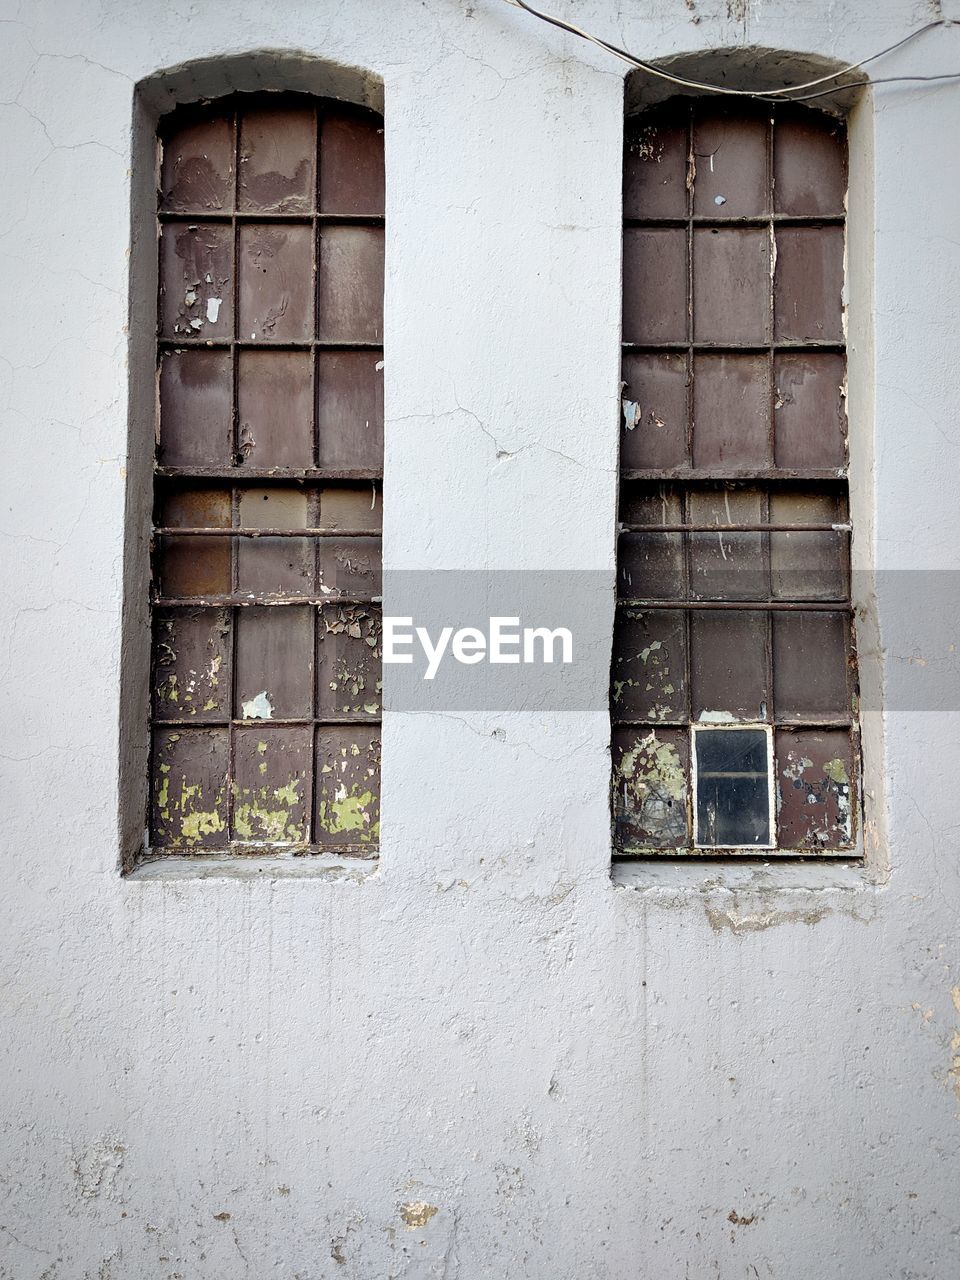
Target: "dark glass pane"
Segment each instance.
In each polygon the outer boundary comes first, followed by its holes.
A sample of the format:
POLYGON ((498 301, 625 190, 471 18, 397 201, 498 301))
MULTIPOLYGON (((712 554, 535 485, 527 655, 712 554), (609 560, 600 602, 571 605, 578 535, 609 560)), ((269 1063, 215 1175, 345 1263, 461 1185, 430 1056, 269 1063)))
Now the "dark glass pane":
POLYGON ((233 210, 234 160, 233 123, 230 115, 188 124, 167 133, 162 140, 161 209, 171 212, 229 212, 233 210))
POLYGON ((307 468, 313 466, 313 384, 312 357, 309 352, 243 350, 238 353, 239 368, 238 389, 238 451, 243 463, 259 469, 278 467, 307 468))
POLYGON ((682 524, 682 509, 679 489, 665 485, 652 486, 648 483, 625 482, 621 487, 620 504, 620 519, 622 523, 643 525, 658 524, 682 524))
POLYGON ((682 535, 661 533, 622 533, 618 545, 618 595, 622 598, 631 598, 660 600, 682 598, 684 586, 682 535))
POLYGON ((705 847, 733 846, 737 847, 766 846, 771 845, 768 748, 769 736, 764 730, 738 729, 696 729, 694 736, 696 755, 696 844, 705 847))
POLYGON ((806 112, 791 115, 787 108, 778 108, 774 136, 775 205, 777 212, 794 215, 844 215, 847 183, 847 155, 843 125, 835 119, 806 112))
POLYGON ((378 849, 380 818, 380 728, 357 725, 339 727, 329 726, 317 730, 315 787, 316 797, 315 843, 324 848, 351 846, 362 856, 373 856, 378 849))
MULTIPOLYGON (((313 542, 306 538, 282 537, 240 538, 238 554, 238 586, 241 593, 257 595, 311 595, 314 587, 315 573, 315 555, 313 542)), ((239 503, 239 517, 241 525, 246 528, 302 529, 310 526, 309 498, 302 490, 278 487, 252 488, 242 492, 239 503)))
POLYGON ((293 214, 312 211, 316 181, 316 116, 313 110, 278 107, 245 110, 240 119, 240 175, 238 199, 241 211, 269 212, 293 214))
POLYGON ((694 418, 693 451, 695 467, 729 471, 760 469, 771 465, 770 424, 770 383, 768 357, 759 355, 698 355, 694 359, 694 418))
MULTIPOLYGON (((770 534, 772 596, 783 599, 806 600, 835 600, 844 598, 847 593, 847 534, 839 532, 796 531, 770 534)), ((837 498, 829 494, 802 494, 786 492, 775 492, 770 495, 770 517, 772 525, 813 523, 830 525, 840 521, 837 498)))
POLYGON ((844 234, 841 226, 779 228, 776 233, 777 253, 774 286, 775 335, 778 340, 844 342, 842 309, 844 234))
POLYGON ((694 214, 705 217, 726 218, 765 215, 769 209, 768 146, 768 122, 761 115, 749 116, 741 109, 734 114, 714 105, 699 105, 694 118, 693 149, 695 170, 694 189, 694 214))
POLYGON ((616 847, 621 853, 650 848, 681 848, 689 845, 689 746, 687 729, 660 728, 655 731, 642 727, 614 729, 612 746, 613 764, 613 803, 616 847))
POLYGON ((305 843, 309 837, 308 823, 311 807, 312 727, 257 727, 236 729, 234 752, 235 765, 234 800, 231 837, 239 841, 258 843, 305 843))
POLYGON ((167 729, 157 729, 153 738, 150 834, 152 846, 168 847, 184 853, 201 853, 207 849, 223 847, 227 842, 227 787, 229 744, 229 731, 225 729, 167 729))
POLYGON ((732 533, 723 531, 723 526, 736 523, 755 524, 763 519, 764 496, 756 489, 722 488, 689 491, 687 502, 688 515, 692 525, 717 525, 717 533, 690 533, 689 538, 689 560, 690 594, 695 598, 709 600, 761 599, 767 597, 769 580, 764 561, 763 533, 755 532, 732 533))
MULTIPOLYGON (((226 537, 192 537, 164 536, 158 539, 156 558, 160 590, 162 595, 190 597, 228 595, 231 590, 231 560, 230 539, 226 537)), ((230 490, 223 488, 195 489, 178 487, 168 491, 158 502, 158 520, 162 526, 229 528, 231 524, 230 490)))
POLYGON ((180 467, 203 466, 231 466, 233 458, 233 411, 231 358, 228 351, 165 351, 161 357, 159 387, 160 409, 160 437, 157 460, 164 466, 180 467))
POLYGON ((171 222, 162 227, 160 249, 160 306, 162 335, 167 338, 222 340, 233 337, 233 238, 230 224, 171 222))
POLYGON ((767 680, 767 615, 761 610, 700 610, 691 611, 690 623, 692 706, 694 720, 724 719, 756 721, 766 719, 770 702, 767 680))
POLYGON ((231 674, 231 616, 228 610, 205 609, 201 610, 175 609, 156 613, 154 621, 154 668, 153 691, 154 718, 158 720, 224 721, 230 718, 231 674))
POLYGON ((382 682, 381 611, 378 606, 346 605, 331 605, 321 607, 319 620, 317 662, 318 684, 318 713, 319 717, 360 716, 378 718, 381 712, 382 682))
POLYGON ((239 337, 244 340, 271 341, 302 341, 312 339, 314 330, 313 286, 313 232, 309 226, 273 224, 244 224, 239 230, 239 260, 240 294, 239 337))
POLYGON ((776 735, 779 844, 781 848, 808 851, 825 851, 848 848, 853 840, 854 779, 852 744, 848 730, 804 730, 778 731, 776 735))
POLYGON ((773 627, 773 649, 775 680, 775 713, 778 722, 848 721, 851 710, 848 685, 849 623, 845 614, 822 611, 798 611, 775 613, 773 627))
POLYGON ((384 147, 382 122, 376 119, 330 110, 323 118, 321 133, 320 164, 320 187, 321 209, 324 214, 353 215, 382 215, 384 211, 384 147))
POLYGON ((680 722, 688 718, 686 682, 686 627, 682 610, 644 611, 619 606, 614 636, 613 657, 611 677, 611 714, 614 721, 680 722))
POLYGON ((312 717, 313 663, 313 609, 308 606, 246 607, 237 610, 236 662, 237 718, 265 720, 312 717))
POLYGON ((769 335, 769 303, 770 287, 769 264, 769 237, 766 229, 746 228, 716 230, 701 228, 694 231, 694 337, 699 342, 734 344, 767 342, 769 335))
POLYGON ((325 538, 320 541, 319 580, 320 590, 333 598, 340 596, 367 601, 382 595, 382 544, 380 538, 325 538))
POLYGON ((383 324, 384 238, 382 229, 372 227, 324 226, 320 235, 319 306, 320 339, 325 342, 381 342, 383 324))
POLYGON ((383 469, 383 361, 378 351, 326 351, 318 355, 318 446, 320 466, 333 469, 366 470, 378 473, 383 469))
POLYGON ((622 365, 624 386, 622 402, 623 413, 619 464, 624 468, 671 468, 683 466, 687 461, 688 394, 687 355, 645 355, 625 352, 622 365))
POLYGON ((379 489, 370 484, 360 485, 341 484, 325 486, 320 491, 320 520, 323 527, 352 531, 367 530, 378 533, 382 526, 382 498, 379 489))
POLYGON ((846 462, 846 379, 845 356, 837 353, 777 353, 774 368, 774 409, 776 466, 788 468, 842 468, 846 462))
POLYGON ((638 119, 629 120, 625 123, 623 210, 624 216, 630 218, 684 218, 687 213, 688 196, 687 191, 688 157, 686 111, 678 118, 671 115, 660 119, 646 115, 638 119))
POLYGON ((688 328, 687 269, 687 235, 683 229, 641 229, 629 228, 624 231, 623 250, 623 341, 629 343, 686 342, 688 328))

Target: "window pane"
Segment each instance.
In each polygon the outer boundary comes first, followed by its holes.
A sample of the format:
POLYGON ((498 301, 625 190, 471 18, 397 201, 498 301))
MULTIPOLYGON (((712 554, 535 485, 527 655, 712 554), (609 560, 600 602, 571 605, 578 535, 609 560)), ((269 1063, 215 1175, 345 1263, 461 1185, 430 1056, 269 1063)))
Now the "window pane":
POLYGON ((771 431, 769 362, 765 355, 698 355, 694 359, 694 466, 734 472, 767 467, 772 463, 770 436, 771 431))
POLYGON ((339 529, 380 531, 382 524, 382 501, 379 489, 370 483, 363 485, 331 485, 320 489, 320 520, 324 527, 339 529))
POLYGON ((233 422, 231 357, 227 351, 165 351, 161 357, 159 386, 160 408, 160 437, 157 459, 163 466, 231 466, 233 458, 233 422))
POLYGON ((232 116, 226 115, 214 119, 187 124, 169 132, 162 140, 161 207, 165 211, 204 212, 233 211, 234 145, 232 116))
POLYGON ((847 160, 843 126, 835 119, 815 116, 808 113, 790 115, 789 109, 778 108, 774 132, 774 148, 775 196, 777 212, 794 215, 844 215, 847 184, 847 160))
POLYGON ((313 641, 314 611, 310 606, 248 607, 237 610, 236 666, 237 718, 266 720, 307 718, 312 716, 313 696, 313 641))
POLYGON ((703 217, 722 218, 764 215, 769 208, 768 151, 768 122, 760 115, 749 117, 741 109, 734 113, 709 105, 698 105, 693 126, 693 150, 695 169, 694 192, 694 213, 703 217))
MULTIPOLYGON (((315 577, 315 553, 313 543, 307 538, 285 537, 247 537, 239 540, 238 559, 238 587, 241 593, 274 596, 298 595, 309 596, 313 593, 315 577)), ((245 528, 302 529, 310 526, 308 495, 301 490, 277 487, 251 488, 241 494, 239 505, 240 524, 245 528)))
POLYGON ((315 843, 322 847, 354 846, 359 854, 375 854, 379 838, 380 810, 379 781, 380 755, 380 727, 344 726, 322 728, 317 731, 316 752, 316 794, 315 843))
POLYGON ((686 720, 689 714, 686 689, 686 622, 681 610, 642 611, 620 606, 617 611, 617 622, 614 639, 611 692, 611 714, 615 721, 679 722, 686 720))
POLYGON ((312 727, 258 727, 237 728, 235 736, 235 780, 231 837, 240 841, 259 842, 306 842, 309 837, 308 821, 311 808, 312 727))
POLYGON ((746 228, 718 230, 699 228, 693 232, 694 278, 694 337, 699 342, 732 344, 739 343, 765 343, 769 336, 769 237, 766 229, 746 228))
POLYGON ((382 342, 383 308, 384 248, 383 231, 376 227, 324 226, 320 236, 319 303, 319 338, 325 342, 364 342, 377 343, 382 342))
POLYGON ((774 407, 776 464, 782 468, 842 468, 846 462, 846 363, 843 355, 828 352, 812 353, 777 353, 774 368, 774 407))
POLYGON ((620 456, 621 468, 672 468, 682 466, 687 462, 688 392, 687 355, 646 355, 626 353, 623 360, 623 408, 620 456))
POLYGON ((153 689, 154 719, 161 720, 225 721, 230 718, 231 668, 231 616, 229 610, 211 609, 194 610, 174 609, 156 613, 154 627, 154 680, 153 689))
POLYGON ((291 213, 309 212, 313 208, 316 179, 316 116, 313 110, 293 110, 289 108, 244 110, 240 119, 240 155, 239 208, 244 211, 291 213))
POLYGON ((662 533, 622 533, 619 538, 618 567, 618 595, 622 598, 631 598, 660 600, 681 598, 684 591, 683 543, 681 535, 662 533))
MULTIPOLYGON (((799 600, 838 600, 846 596, 848 571, 847 556, 847 535, 842 532, 797 532, 771 533, 770 540, 772 593, 775 598, 799 600)), ((770 495, 770 517, 772 525, 814 523, 828 525, 838 523, 841 518, 837 498, 828 494, 802 494, 779 492, 770 495)))
POLYGON ((842 226, 778 228, 776 235, 777 253, 774 287, 775 335, 778 340, 843 342, 842 298, 844 237, 842 226))
POLYGON ((229 745, 229 732, 225 729, 170 729, 158 729, 154 734, 150 833, 152 846, 168 846, 185 853, 198 853, 225 846, 227 842, 227 788, 229 745))
POLYGON ((760 599, 767 597, 769 580, 764 557, 764 534, 757 532, 730 533, 722 531, 723 524, 757 524, 763 519, 764 495, 757 489, 724 488, 691 491, 688 495, 688 513, 691 524, 719 526, 716 533, 693 533, 689 534, 690 593, 694 598, 719 600, 760 599))
POLYGON ((613 801, 616 843, 620 853, 642 848, 680 848, 689 845, 689 746, 687 730, 663 728, 655 730, 644 728, 618 728, 613 734, 613 801))
POLYGON ((763 611, 705 610, 692 610, 690 617, 692 708, 694 720, 725 719, 754 721, 767 719, 770 704, 767 670, 767 616, 763 611))
POLYGON ((205 223, 169 222, 162 227, 160 246, 160 306, 162 335, 167 338, 222 340, 233 337, 233 236, 229 223, 205 223))
POLYGON ((633 343, 686 342, 688 333, 687 266, 687 233, 680 229, 628 229, 624 230, 623 255, 623 342, 633 343))
POLYGON ((848 690, 848 622, 844 613, 800 611, 779 613, 774 616, 773 634, 775 681, 775 711, 778 722, 848 721, 850 715, 850 694, 848 690))
POLYGON ((313 361, 310 352, 245 350, 238 353, 238 451, 243 463, 259 469, 279 467, 308 468, 313 466, 313 361))
POLYGON ((334 598, 341 596, 366 601, 382 596, 382 544, 380 538, 366 538, 325 538, 320 542, 319 557, 319 584, 321 592, 334 598))
POLYGON ((769 846, 771 842, 769 786, 769 734, 763 730, 697 729, 694 735, 696 754, 696 843, 701 846, 769 846))
POLYGON ((379 352, 359 351, 327 352, 318 355, 318 447, 320 466, 333 469, 382 471, 383 453, 383 363, 379 352))
MULTIPOLYGON (((161 594, 172 597, 217 596, 231 594, 231 559, 230 538, 217 536, 197 537, 164 536, 159 538, 156 557, 157 575, 161 594)), ((230 490, 222 488, 178 488, 169 489, 158 501, 158 518, 161 526, 227 528, 231 525, 230 490)))
POLYGON ((313 232, 310 226, 275 224, 246 224, 239 228, 239 249, 240 299, 239 336, 244 340, 273 341, 304 341, 312 338, 314 326, 312 291, 313 269, 313 232))
POLYGON ((852 746, 848 730, 780 730, 776 735, 779 844, 782 848, 817 851, 849 847, 853 837, 853 787, 852 746))
POLYGON ((318 635, 317 667, 318 677, 318 714, 321 718, 345 716, 379 717, 381 710, 381 634, 381 612, 379 607, 366 607, 359 605, 324 605, 320 612, 318 635))
POLYGON ((687 124, 685 116, 681 120, 646 118, 625 122, 623 213, 627 218, 686 217, 688 204, 687 181, 688 168, 687 145, 687 124))
POLYGON ((324 214, 349 215, 382 215, 384 211, 384 148, 382 123, 372 118, 330 110, 326 113, 322 123, 320 157, 320 186, 321 208, 324 214))

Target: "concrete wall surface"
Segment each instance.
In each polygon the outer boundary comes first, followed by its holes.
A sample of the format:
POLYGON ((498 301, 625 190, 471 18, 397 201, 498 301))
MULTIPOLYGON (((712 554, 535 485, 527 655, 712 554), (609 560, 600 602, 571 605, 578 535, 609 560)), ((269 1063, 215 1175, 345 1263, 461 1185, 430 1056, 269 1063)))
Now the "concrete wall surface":
MULTIPOLYGON (((886 706, 867 711, 868 867, 662 864, 610 874, 607 705, 573 713, 394 714, 384 724, 384 838, 378 869, 162 868, 121 877, 117 811, 127 474, 145 468, 130 390, 153 335, 152 299, 131 280, 131 198, 136 212, 135 94, 149 107, 186 95, 225 57, 268 88, 284 88, 303 60, 363 69, 383 93, 387 149, 386 560, 393 568, 613 569, 619 390, 623 64, 497 0, 4 0, 0 6, 2 550, 0 769, 0 1277, 4 1280, 378 1280, 401 1278, 581 1280, 946 1280, 960 1274, 960 838, 957 705, 924 698, 925 680, 952 675, 960 632, 953 607, 904 608, 900 583, 958 569, 960 433, 953 376, 960 339, 960 83, 877 85, 856 108, 851 206, 851 397, 861 564, 892 573, 876 588, 878 639, 869 653, 886 706)), ((571 20, 653 59, 717 49, 776 49, 843 64, 873 53, 960 4, 935 0, 541 0, 571 20)), ((960 72, 960 28, 940 27, 869 67, 873 77, 960 72)))

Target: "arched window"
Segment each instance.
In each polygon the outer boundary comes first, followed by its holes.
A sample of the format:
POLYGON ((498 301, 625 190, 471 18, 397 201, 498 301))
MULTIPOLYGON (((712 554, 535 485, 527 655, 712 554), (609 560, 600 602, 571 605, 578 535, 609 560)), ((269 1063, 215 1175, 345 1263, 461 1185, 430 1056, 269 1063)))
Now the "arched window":
POLYGON ((153 720, 149 841, 152 854, 299 852, 376 853, 379 833, 380 599, 383 430, 382 355, 384 192, 382 120, 368 110, 291 94, 237 95, 204 108, 179 109, 162 121, 159 136, 159 340, 153 555, 153 720))
POLYGON ((643 113, 627 121, 624 170, 623 404, 617 618, 612 679, 614 845, 616 854, 849 853, 856 841, 858 764, 856 676, 851 615, 843 288, 847 145, 842 124, 832 117, 795 107, 734 107, 715 99, 683 98, 643 113))

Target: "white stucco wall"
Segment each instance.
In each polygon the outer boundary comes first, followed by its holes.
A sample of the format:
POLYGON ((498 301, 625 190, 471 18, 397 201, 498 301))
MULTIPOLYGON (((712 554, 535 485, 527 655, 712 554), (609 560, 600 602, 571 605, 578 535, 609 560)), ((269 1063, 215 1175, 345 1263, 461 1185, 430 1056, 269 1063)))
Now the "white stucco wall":
MULTIPOLYGON (((960 1076, 958 710, 910 710, 927 676, 950 666, 954 616, 904 609, 894 586, 881 587, 879 620, 891 696, 868 766, 886 779, 870 876, 799 865, 770 871, 664 866, 617 885, 609 877, 607 707, 574 716, 392 716, 384 726, 384 852, 376 875, 118 875, 118 738, 128 400, 128 331, 132 103, 135 84, 193 58, 286 49, 369 70, 384 81, 388 176, 386 549, 392 567, 612 568, 614 545, 623 67, 495 0, 100 0, 5 0, 0 28, 2 498, 0 1016, 0 1276, 5 1280, 378 1280, 395 1277, 597 1280, 936 1278, 957 1275, 960 1076)), ((956 360, 960 269, 959 84, 879 88, 858 133, 862 219, 875 218, 875 255, 860 235, 852 394, 863 510, 875 509, 876 563, 883 569, 958 568, 956 360)), ((752 43, 853 61, 940 12, 934 0, 553 0, 564 14, 651 57, 752 43)), ((875 75, 960 70, 960 31, 939 30, 874 67, 875 75)), ((145 304, 133 326, 153 327, 145 304)))

